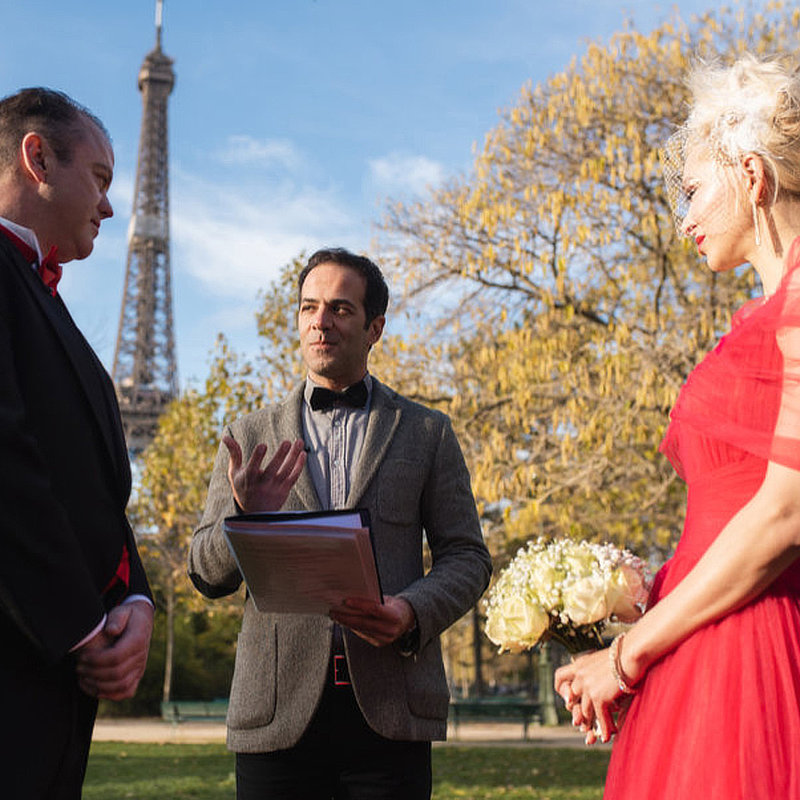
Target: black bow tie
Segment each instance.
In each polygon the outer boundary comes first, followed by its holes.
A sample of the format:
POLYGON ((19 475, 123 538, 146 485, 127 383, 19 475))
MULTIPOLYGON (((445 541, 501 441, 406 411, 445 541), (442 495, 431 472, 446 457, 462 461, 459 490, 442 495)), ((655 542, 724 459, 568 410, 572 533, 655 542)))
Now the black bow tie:
POLYGON ((313 411, 328 410, 338 403, 356 408, 364 408, 369 393, 363 379, 340 393, 323 387, 314 387, 311 394, 310 404, 313 411))

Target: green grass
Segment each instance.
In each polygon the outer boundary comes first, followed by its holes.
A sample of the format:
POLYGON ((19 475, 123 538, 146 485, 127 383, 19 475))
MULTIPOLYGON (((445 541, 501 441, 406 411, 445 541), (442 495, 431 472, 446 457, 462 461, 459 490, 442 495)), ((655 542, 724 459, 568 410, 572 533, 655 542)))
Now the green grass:
MULTIPOLYGON (((449 746, 433 748, 434 800, 576 800, 600 800, 609 751, 523 747, 485 747, 449 746)), ((84 800, 230 800, 235 797, 234 758, 222 744, 155 744, 96 742, 92 747, 84 790, 84 800)))
POLYGON ((217 800, 235 798, 234 764, 232 755, 223 744, 169 744, 94 742, 91 749, 82 800, 190 800, 217 800))
POLYGON ((602 751, 524 747, 449 747, 433 749, 434 800, 452 800, 459 797, 465 800, 575 800, 600 800, 610 753, 602 751))

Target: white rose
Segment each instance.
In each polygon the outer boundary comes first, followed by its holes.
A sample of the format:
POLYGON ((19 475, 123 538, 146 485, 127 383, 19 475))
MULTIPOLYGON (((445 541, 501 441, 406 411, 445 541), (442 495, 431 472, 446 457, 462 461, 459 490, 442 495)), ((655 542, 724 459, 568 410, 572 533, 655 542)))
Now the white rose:
POLYGON ((497 606, 493 606, 488 609, 485 627, 485 632, 489 639, 495 644, 503 648, 507 639, 505 620, 500 613, 497 606))
POLYGON ((549 626, 549 618, 546 612, 536 603, 518 596, 510 596, 489 610, 485 632, 490 640, 501 647, 512 652, 519 652, 534 646, 549 626))
POLYGON ((647 601, 647 591, 642 578, 639 572, 627 564, 622 564, 614 573, 607 592, 607 601, 610 612, 623 622, 634 622, 642 615, 639 606, 647 601))
POLYGON ((593 552, 587 548, 583 547, 576 543, 571 543, 571 546, 565 549, 562 560, 563 566, 568 575, 577 576, 590 576, 597 567, 597 560, 593 552))
POLYGON ((605 586, 602 577, 597 575, 592 575, 577 580, 565 589, 563 600, 563 610, 575 625, 590 624, 605 619, 608 615, 605 586))

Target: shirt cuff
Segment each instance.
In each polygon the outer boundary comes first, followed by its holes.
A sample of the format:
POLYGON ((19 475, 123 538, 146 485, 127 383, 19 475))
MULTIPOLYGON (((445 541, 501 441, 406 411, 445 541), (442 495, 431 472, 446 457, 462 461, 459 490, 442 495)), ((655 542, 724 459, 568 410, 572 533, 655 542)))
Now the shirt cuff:
POLYGON ((148 603, 154 609, 154 604, 150 598, 143 594, 132 594, 124 599, 120 605, 124 605, 136 601, 144 601, 148 603))
MULTIPOLYGON (((68 651, 71 653, 75 652, 96 636, 103 628, 107 620, 107 614, 104 614, 101 620, 95 628, 68 651)), ((124 605, 136 601, 144 601, 154 608, 154 605, 150 598, 142 594, 134 594, 125 598, 120 605, 124 605)))
POLYGON ((101 632, 107 620, 107 615, 104 614, 99 624, 87 635, 69 650, 71 654, 82 647, 99 633, 101 632))

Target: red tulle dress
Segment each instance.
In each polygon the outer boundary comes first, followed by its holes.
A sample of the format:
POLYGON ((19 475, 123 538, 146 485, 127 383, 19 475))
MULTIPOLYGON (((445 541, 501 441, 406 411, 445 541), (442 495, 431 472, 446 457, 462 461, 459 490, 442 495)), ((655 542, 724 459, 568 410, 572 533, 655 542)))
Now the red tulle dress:
MULTIPOLYGON (((614 744, 606 784, 604 800, 800 800, 800 561, 793 563, 758 599, 695 633, 649 668, 614 744)), ((731 330, 690 375, 671 413, 671 420, 661 447, 688 486, 686 525, 674 555, 657 574, 649 604, 657 603, 684 578, 727 522, 750 500, 763 481, 768 459, 800 471, 800 238, 793 243, 780 287, 771 298, 751 301, 735 314, 731 330)))

